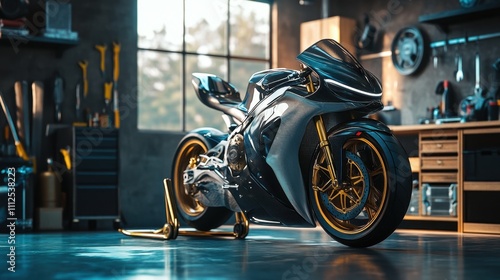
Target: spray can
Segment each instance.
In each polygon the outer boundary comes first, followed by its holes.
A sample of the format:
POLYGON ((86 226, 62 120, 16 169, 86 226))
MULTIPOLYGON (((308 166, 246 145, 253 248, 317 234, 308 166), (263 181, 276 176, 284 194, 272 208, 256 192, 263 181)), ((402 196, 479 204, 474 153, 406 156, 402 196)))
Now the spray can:
POLYGON ((57 175, 53 170, 53 162, 51 158, 47 159, 48 166, 48 170, 40 174, 40 194, 41 196, 40 207, 52 208, 61 207, 61 188, 60 181, 57 175))

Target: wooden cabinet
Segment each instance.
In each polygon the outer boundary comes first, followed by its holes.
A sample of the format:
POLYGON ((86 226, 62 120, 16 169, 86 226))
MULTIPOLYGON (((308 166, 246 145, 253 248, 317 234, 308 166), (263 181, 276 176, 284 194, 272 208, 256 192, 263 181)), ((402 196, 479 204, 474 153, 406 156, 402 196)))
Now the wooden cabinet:
POLYGON ((406 221, 428 222, 430 230, 438 223, 453 224, 458 232, 485 233, 500 234, 500 215, 497 215, 495 206, 500 200, 500 121, 490 121, 488 122, 477 122, 430 125, 392 126, 391 128, 396 136, 402 143, 410 157, 414 178, 418 178, 418 184, 415 184, 413 207, 418 204, 418 211, 409 211, 405 218, 406 221))
POLYGON ((500 217, 497 206, 500 201, 500 128, 481 128, 465 130, 463 134, 463 179, 463 231, 475 233, 500 233, 500 217))
POLYGON ((419 180, 420 201, 418 203, 420 207, 419 212, 419 216, 424 216, 429 218, 453 221, 457 221, 457 196, 458 184, 459 154, 458 131, 455 129, 445 129, 447 130, 431 131, 423 131, 419 132, 419 161, 420 165, 419 180))
POLYGON ((356 21, 353 19, 337 16, 302 23, 300 29, 300 48, 302 52, 304 50, 308 47, 321 39, 329 38, 338 42, 352 54, 355 54, 355 48, 353 44, 354 32, 356 28, 356 21))

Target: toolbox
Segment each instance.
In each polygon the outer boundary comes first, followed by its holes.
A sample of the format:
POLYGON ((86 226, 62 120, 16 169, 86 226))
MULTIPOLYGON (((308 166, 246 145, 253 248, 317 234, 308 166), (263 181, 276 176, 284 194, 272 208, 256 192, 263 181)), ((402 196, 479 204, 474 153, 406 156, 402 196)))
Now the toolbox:
POLYGON ((422 214, 432 216, 457 216, 457 184, 431 184, 424 183, 422 186, 422 214))
POLYGON ((67 215, 71 223, 77 223, 81 220, 112 220, 119 223, 120 219, 118 180, 119 174, 119 134, 117 129, 111 128, 85 127, 69 127, 58 131, 58 140, 57 147, 62 148, 70 146, 72 152, 71 156, 72 164, 71 171, 65 174, 64 182, 65 188, 69 196, 69 212, 67 215))

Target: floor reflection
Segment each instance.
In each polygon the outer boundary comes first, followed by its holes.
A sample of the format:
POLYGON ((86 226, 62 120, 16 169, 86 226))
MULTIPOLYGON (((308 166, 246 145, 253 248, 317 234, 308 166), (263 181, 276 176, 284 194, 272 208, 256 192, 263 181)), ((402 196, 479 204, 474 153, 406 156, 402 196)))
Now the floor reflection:
MULTIPOLYGON (((13 275, 5 268, 0 273, 0 279, 32 278, 37 279, 357 279, 490 279, 498 276, 500 261, 500 235, 463 235, 452 233, 445 234, 417 231, 398 231, 382 243, 367 249, 349 248, 334 241, 320 229, 309 229, 305 230, 259 227, 253 226, 247 238, 243 240, 217 237, 190 237, 180 236, 175 240, 167 241, 128 237, 116 232, 81 232, 20 234, 16 240, 16 271, 13 275)), ((7 258, 8 243, 2 242, 0 246, 1 255, 7 258)))

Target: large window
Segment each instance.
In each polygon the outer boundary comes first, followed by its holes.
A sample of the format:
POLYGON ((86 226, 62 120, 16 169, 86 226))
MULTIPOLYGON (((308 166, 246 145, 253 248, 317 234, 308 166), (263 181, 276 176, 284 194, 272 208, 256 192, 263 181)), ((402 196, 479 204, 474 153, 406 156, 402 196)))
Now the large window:
POLYGON ((265 1, 233 0, 183 0, 170 1, 138 0, 138 80, 139 84, 138 101, 138 129, 186 131, 199 127, 208 126, 224 129, 221 113, 202 104, 196 96, 191 83, 191 73, 198 72, 214 74, 228 81, 238 89, 243 99, 245 94, 248 80, 253 73, 269 68, 270 64, 270 4, 265 1))

